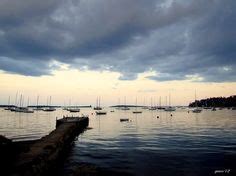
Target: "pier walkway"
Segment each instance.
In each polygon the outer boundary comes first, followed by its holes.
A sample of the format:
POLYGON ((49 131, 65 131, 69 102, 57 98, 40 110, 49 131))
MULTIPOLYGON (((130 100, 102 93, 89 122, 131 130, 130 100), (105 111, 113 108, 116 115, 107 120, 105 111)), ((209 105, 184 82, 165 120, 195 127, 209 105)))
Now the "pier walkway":
POLYGON ((66 118, 59 120, 57 120, 57 128, 48 135, 42 138, 29 146, 29 151, 20 153, 15 163, 14 162, 13 172, 9 175, 20 176, 38 176, 47 175, 46 173, 56 167, 58 161, 63 154, 65 149, 69 147, 71 143, 77 135, 81 133, 88 126, 89 122, 89 117, 80 117, 79 119, 75 119, 71 120, 66 118))

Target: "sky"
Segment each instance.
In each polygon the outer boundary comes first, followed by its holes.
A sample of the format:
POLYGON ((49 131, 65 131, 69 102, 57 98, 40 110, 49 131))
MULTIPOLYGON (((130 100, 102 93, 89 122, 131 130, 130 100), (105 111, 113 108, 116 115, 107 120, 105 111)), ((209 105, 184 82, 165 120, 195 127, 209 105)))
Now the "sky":
POLYGON ((30 0, 0 0, 0 104, 7 104, 9 95, 13 104, 16 94, 23 94, 26 100, 29 96, 31 104, 35 104, 37 95, 40 95, 40 104, 46 104, 47 97, 52 96, 52 104, 68 104, 69 100, 73 104, 95 104, 96 98, 100 96, 102 105, 107 105, 123 103, 125 98, 127 104, 134 104, 137 96, 139 104, 150 104, 151 100, 157 104, 161 96, 163 105, 167 96, 171 95, 171 105, 187 105, 195 99, 195 89, 197 93, 197 99, 219 96, 228 96, 236 94, 236 39, 236 0, 230 0, 130 0, 50 0, 46 1, 30 0))

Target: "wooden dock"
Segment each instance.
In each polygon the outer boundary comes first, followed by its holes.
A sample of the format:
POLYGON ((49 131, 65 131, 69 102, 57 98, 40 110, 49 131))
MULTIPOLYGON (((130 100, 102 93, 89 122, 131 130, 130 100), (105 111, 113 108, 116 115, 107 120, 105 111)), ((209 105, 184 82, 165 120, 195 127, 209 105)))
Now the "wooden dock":
POLYGON ((62 119, 57 120, 57 126, 55 130, 50 133, 50 134, 31 144, 26 152, 22 152, 18 155, 16 160, 13 165, 12 169, 9 175, 20 176, 39 176, 46 175, 57 166, 57 162, 64 153, 64 152, 70 145, 76 136, 85 130, 89 123, 89 117, 71 118, 67 117, 62 119))

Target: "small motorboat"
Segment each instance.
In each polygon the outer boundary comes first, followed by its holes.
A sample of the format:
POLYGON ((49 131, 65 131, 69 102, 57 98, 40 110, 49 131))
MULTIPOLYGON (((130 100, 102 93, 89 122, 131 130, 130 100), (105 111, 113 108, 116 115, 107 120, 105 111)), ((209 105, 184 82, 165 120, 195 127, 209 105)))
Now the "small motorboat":
POLYGON ((96 111, 96 115, 106 115, 108 113, 105 111, 96 111))
POLYGON ((127 118, 122 118, 121 117, 120 122, 128 122, 130 120, 127 118))
POLYGON ((201 113, 202 109, 200 108, 196 108, 191 111, 194 113, 201 113))
POLYGON ((78 108, 69 108, 66 110, 72 113, 80 112, 80 109, 78 108))
POLYGON ((142 111, 133 111, 134 114, 142 113, 142 111))

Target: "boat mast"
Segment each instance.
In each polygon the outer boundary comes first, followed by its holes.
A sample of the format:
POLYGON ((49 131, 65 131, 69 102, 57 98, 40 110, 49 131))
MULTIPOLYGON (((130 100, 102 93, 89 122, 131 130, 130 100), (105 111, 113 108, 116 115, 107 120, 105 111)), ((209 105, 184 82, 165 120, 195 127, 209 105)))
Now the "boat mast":
POLYGON ((23 95, 21 93, 20 103, 20 107, 23 107, 23 103, 24 99, 23 101, 23 95))
POLYGON ((8 106, 10 106, 10 95, 8 98, 8 106))
POLYGON ((39 96, 38 94, 37 99, 37 108, 38 108, 39 96))
POLYGON ((51 108, 51 97, 50 95, 50 99, 49 104, 51 108))
POLYGON ((151 108, 153 107, 153 102, 152 101, 153 101, 151 97, 151 108))
POLYGON ((18 90, 15 97, 15 106, 17 106, 17 102, 18 94, 18 90))
POLYGON ((165 100, 166 102, 165 103, 167 108, 167 97, 166 95, 165 100))
POLYGON ((22 107, 24 107, 24 96, 21 97, 23 97, 22 100, 22 107))
POLYGON ((161 95, 159 98, 159 107, 161 107, 161 95))
POLYGON ((100 106, 100 95, 99 97, 99 108, 100 106))
POLYGON ((169 92, 169 107, 171 107, 171 96, 169 92))
POLYGON ((124 103, 126 108, 126 95, 124 98, 124 103))
POLYGON ((21 107, 22 95, 21 93, 19 103, 19 107, 21 107))
POLYGON ((29 101, 30 101, 28 96, 27 107, 29 106, 29 101))

